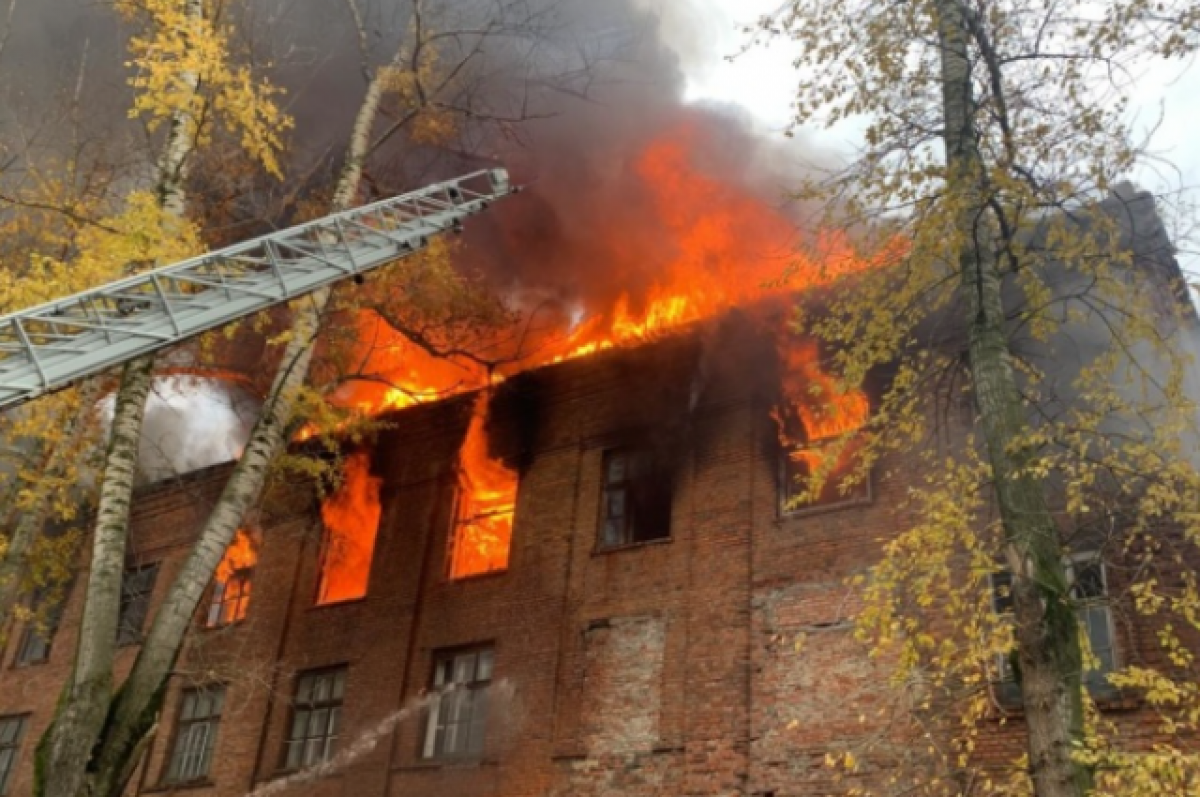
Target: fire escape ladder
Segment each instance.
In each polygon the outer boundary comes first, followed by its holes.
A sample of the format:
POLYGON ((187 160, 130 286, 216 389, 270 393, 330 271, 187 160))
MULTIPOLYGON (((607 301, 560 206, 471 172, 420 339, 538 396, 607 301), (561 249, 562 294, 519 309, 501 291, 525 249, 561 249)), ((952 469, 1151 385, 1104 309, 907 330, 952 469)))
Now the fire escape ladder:
POLYGON ((0 412, 127 361, 172 346, 191 337, 420 251, 435 234, 460 229, 464 219, 512 192, 506 171, 494 168, 436 184, 412 192, 316 220, 177 263, 160 267, 0 318, 0 412))

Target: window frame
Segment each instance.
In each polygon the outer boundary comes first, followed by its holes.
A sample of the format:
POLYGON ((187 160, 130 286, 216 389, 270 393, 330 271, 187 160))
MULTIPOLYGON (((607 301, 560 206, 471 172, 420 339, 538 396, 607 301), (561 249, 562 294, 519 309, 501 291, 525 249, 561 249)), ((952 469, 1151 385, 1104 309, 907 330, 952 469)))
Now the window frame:
POLYGON ((233 570, 226 581, 222 582, 214 578, 210 589, 207 607, 201 622, 203 628, 209 630, 217 630, 230 627, 245 622, 248 612, 249 604, 253 594, 253 586, 255 571, 254 565, 233 570), (228 596, 228 587, 237 578, 243 590, 236 599, 230 600, 228 596), (231 604, 241 604, 241 612, 231 619, 225 619, 223 608, 231 604), (214 619, 214 611, 218 612, 214 619))
MULTIPOLYGON (((788 505, 793 496, 793 489, 796 484, 796 478, 789 471, 790 456, 786 447, 781 447, 778 463, 779 485, 778 508, 779 516, 784 519, 835 511, 868 505, 874 502, 874 469, 867 470, 861 482, 862 494, 851 493, 832 501, 802 504, 789 509, 788 505)), ((834 482, 837 474, 831 474, 824 487, 828 488, 834 482)), ((836 437, 828 437, 814 442, 833 441, 836 437)), ((851 431, 840 437, 848 437, 858 433, 857 431, 851 431)))
POLYGON ((127 566, 122 573, 121 590, 119 600, 116 644, 118 648, 123 647, 140 645, 144 640, 146 622, 150 615, 150 611, 160 569, 161 562, 156 561, 144 564, 127 566), (136 594, 126 588, 130 574, 134 573, 138 577, 147 572, 151 573, 147 578, 148 584, 136 594), (136 628, 128 620, 127 614, 139 600, 142 604, 136 628))
POLYGON ((19 713, 0 716, 0 761, 3 761, 4 755, 8 755, 7 762, 0 766, 0 797, 9 794, 9 788, 19 760, 21 748, 28 725, 30 713, 19 713), (4 734, 1 730, 10 723, 16 723, 16 730, 11 741, 4 741, 4 734))
POLYGON ((450 527, 447 535, 444 574, 445 581, 457 583, 502 575, 508 572, 512 566, 512 544, 516 529, 516 510, 521 481, 519 478, 517 490, 514 494, 510 518, 507 558, 503 566, 466 574, 456 574, 456 566, 460 558, 463 530, 491 517, 506 514, 505 510, 495 510, 465 514, 465 507, 473 507, 473 503, 460 484, 455 486, 451 508, 450 527))
POLYGON ((651 480, 664 475, 655 464, 652 450, 637 446, 615 446, 602 450, 601 463, 598 516, 594 550, 597 554, 668 542, 673 539, 674 501, 675 495, 674 484, 661 488, 664 493, 661 497, 665 526, 661 535, 638 539, 636 533, 634 501, 630 496, 638 489, 634 486, 645 480, 651 480), (609 542, 607 531, 610 519, 611 497, 619 489, 622 495, 621 538, 619 542, 609 542), (610 464, 617 456, 626 458, 625 475, 617 482, 610 481, 610 464), (641 473, 635 473, 635 468, 641 468, 641 473))
POLYGON ((49 661, 52 643, 53 633, 48 630, 49 638, 41 631, 33 621, 27 621, 24 625, 12 665, 15 668, 20 668, 43 665, 49 661), (31 648, 36 644, 41 646, 39 657, 33 658, 30 654, 31 648))
MULTIPOLYGON (((1120 692, 1105 679, 1106 673, 1115 671, 1122 665, 1112 607, 1107 565, 1099 551, 1082 551, 1065 554, 1062 559, 1066 572, 1077 621, 1087 635, 1088 646, 1092 648, 1092 627, 1083 617, 1083 612, 1093 609, 1102 609, 1109 644, 1110 666, 1106 669, 1104 659, 1093 651, 1101 667, 1082 671, 1083 686, 1095 697, 1117 697, 1120 692), (1076 597, 1076 572, 1080 563, 1098 566, 1103 590, 1102 595, 1083 599, 1076 597)), ((998 701, 1007 706, 1020 704, 1020 686, 1016 682, 1009 656, 997 656, 995 677, 991 682, 998 701)), ((1007 577, 1011 586, 1011 572, 1005 567, 989 575, 992 610, 1002 617, 1012 616, 1011 606, 1003 611, 998 602, 997 577, 1003 574, 1007 577)), ((1006 600, 1011 603, 1011 588, 1006 600)))
POLYGON ((38 605, 51 601, 49 608, 45 611, 43 617, 32 616, 23 623, 19 640, 11 664, 12 668, 19 668, 42 665, 48 662, 53 648, 53 641, 61 621, 66 599, 63 595, 39 586, 34 590, 29 602, 31 610, 35 610, 38 605), (41 655, 37 658, 30 658, 28 652, 35 639, 42 645, 41 655))
MULTIPOLYGON (((295 672, 293 689, 287 725, 284 732, 280 763, 280 769, 284 771, 298 771, 329 762, 337 753, 337 744, 341 736, 343 712, 349 673, 349 665, 342 664, 295 672), (333 677, 329 698, 300 701, 301 688, 306 679, 312 679, 315 685, 322 677, 333 677), (318 736, 310 735, 313 714, 326 711, 322 735, 318 736), (319 739, 323 751, 320 757, 307 763, 309 745, 319 739), (303 713, 305 717, 303 735, 295 736, 297 719, 303 713), (291 763, 293 748, 301 750, 296 763, 291 763)), ((310 686, 309 695, 314 690, 310 686)))
POLYGON ((224 708, 227 685, 223 683, 214 683, 201 686, 190 687, 181 691, 169 753, 166 760, 162 777, 162 784, 170 786, 211 782, 212 765, 215 755, 224 708), (208 728, 202 752, 203 772, 182 778, 176 771, 176 766, 181 757, 181 745, 184 741, 186 733, 190 735, 192 728, 203 726, 208 728), (209 713, 202 717, 186 718, 189 697, 206 692, 216 692, 219 696, 215 713, 209 713))
POLYGON ((494 643, 490 642, 437 650, 432 653, 429 686, 430 697, 418 739, 418 759, 427 762, 447 762, 481 760, 487 751, 487 724, 490 711, 490 691, 495 679, 496 649, 494 643), (458 695, 470 697, 467 717, 439 726, 443 711, 448 709, 459 714, 462 699, 458 695), (459 729, 465 730, 465 743, 463 749, 445 750, 445 729, 454 726, 454 739, 458 738, 459 729), (473 657, 471 681, 455 680, 458 670, 457 662, 467 657, 473 657), (443 665, 450 665, 451 681, 439 683, 443 665), (480 678, 482 654, 487 654, 487 678, 480 678), (472 741, 478 738, 478 749, 472 748, 472 741))

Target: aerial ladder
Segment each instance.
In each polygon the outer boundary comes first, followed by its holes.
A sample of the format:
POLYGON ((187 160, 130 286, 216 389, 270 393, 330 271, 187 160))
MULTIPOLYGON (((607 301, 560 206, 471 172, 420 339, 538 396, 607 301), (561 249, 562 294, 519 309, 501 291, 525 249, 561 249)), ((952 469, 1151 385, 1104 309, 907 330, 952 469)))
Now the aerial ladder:
POLYGON ((163 266, 18 312, 0 316, 0 412, 133 359, 173 346, 194 336, 348 278, 353 278, 424 249, 436 234, 460 230, 464 219, 487 208, 490 203, 515 191, 504 168, 477 172, 276 232, 177 263, 163 266))

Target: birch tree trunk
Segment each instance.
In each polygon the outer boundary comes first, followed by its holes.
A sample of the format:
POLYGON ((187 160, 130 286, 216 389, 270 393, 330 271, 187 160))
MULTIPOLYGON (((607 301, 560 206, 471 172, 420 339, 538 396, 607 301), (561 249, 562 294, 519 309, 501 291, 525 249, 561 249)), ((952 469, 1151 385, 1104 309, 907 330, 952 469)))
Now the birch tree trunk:
MULTIPOLYGON (((131 673, 115 699, 111 716, 97 752, 94 797, 120 797, 142 739, 151 729, 172 668, 202 596, 251 505, 259 498, 273 458, 287 445, 286 432, 294 414, 294 396, 307 378, 314 344, 331 291, 327 287, 296 303, 290 338, 270 392, 243 453, 185 563, 155 617, 131 673)), ((356 118, 344 165, 332 203, 331 213, 349 208, 357 194, 372 129, 387 83, 388 67, 383 67, 374 74, 356 118)))
POLYGON ((1021 690, 1027 729, 1030 772, 1037 797, 1081 797, 1091 789, 1091 772, 1072 761, 1072 753, 1083 736, 1082 659, 1077 618, 1072 605, 1059 537, 1041 483, 1025 471, 1031 452, 1010 445, 1028 431, 1006 337, 1000 273, 987 219, 986 174, 974 129, 975 112, 967 45, 968 31, 960 0, 937 0, 947 165, 952 201, 960 202, 956 225, 963 242, 959 256, 962 301, 967 320, 970 369, 1005 538, 1005 551, 1011 571, 1021 690))
MULTIPOLYGON (((92 554, 74 670, 64 692, 57 716, 38 747, 35 792, 47 797, 81 797, 95 793, 94 755, 103 734, 113 698, 113 668, 130 511, 145 406, 153 381, 153 355, 132 361, 125 365, 115 404, 112 426, 99 493, 92 554)), ((161 207, 170 214, 181 218, 185 209, 184 183, 188 158, 195 143, 195 121, 184 111, 177 112, 170 121, 157 172, 157 191, 161 207)), ((194 20, 203 16, 203 0, 182 0, 185 14, 194 20)), ((183 75, 184 81, 194 92, 200 87, 198 74, 183 75)))

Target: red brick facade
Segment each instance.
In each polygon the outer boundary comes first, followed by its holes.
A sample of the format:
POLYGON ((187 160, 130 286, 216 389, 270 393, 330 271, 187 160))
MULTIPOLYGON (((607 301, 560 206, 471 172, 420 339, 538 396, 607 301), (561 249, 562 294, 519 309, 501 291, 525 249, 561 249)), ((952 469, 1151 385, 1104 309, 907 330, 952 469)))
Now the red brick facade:
MULTIPOLYGON (((315 607, 321 533, 313 500, 297 491, 275 490, 260 518, 262 541, 247 618, 225 629, 194 631, 163 709, 160 726, 132 788, 136 794, 173 793, 233 797, 285 782, 284 753, 296 673, 345 665, 346 679, 337 750, 349 760, 324 777, 276 793, 357 797, 475 797, 707 795, 814 795, 839 791, 822 760, 832 744, 864 734, 860 714, 880 704, 883 675, 849 633, 855 598, 845 580, 871 563, 882 539, 906 523, 898 508, 910 473, 901 462, 883 463, 872 482, 872 500, 825 511, 780 515, 776 440, 768 414, 771 363, 736 344, 713 346, 686 339, 542 369, 508 383, 493 404, 492 442, 521 473, 510 562, 507 571, 454 582, 447 577, 446 555, 453 511, 455 454, 470 412, 469 398, 401 412, 373 448, 372 471, 384 479, 382 513, 367 597, 354 602, 315 607), (674 467, 670 538, 610 551, 597 551, 603 453, 614 446, 647 442, 670 452, 674 467), (488 644, 495 653, 484 755, 453 761, 423 759, 425 695, 438 651, 488 644), (175 787, 164 785, 184 687, 216 682, 228 685, 209 780, 175 787)), ((137 563, 162 562, 154 596, 160 600, 227 470, 221 466, 145 489, 138 496, 131 555, 137 563)), ((30 793, 33 754, 70 663, 82 594, 74 590, 45 664, 12 666, 20 634, 13 634, 0 676, 0 715, 30 714, 9 794, 30 793)), ((998 729, 990 744, 1016 750, 1019 731, 998 729)))

